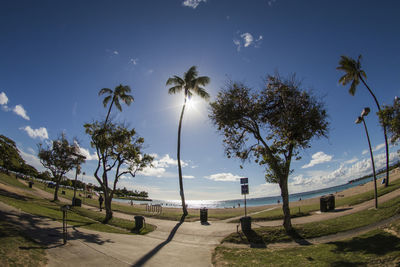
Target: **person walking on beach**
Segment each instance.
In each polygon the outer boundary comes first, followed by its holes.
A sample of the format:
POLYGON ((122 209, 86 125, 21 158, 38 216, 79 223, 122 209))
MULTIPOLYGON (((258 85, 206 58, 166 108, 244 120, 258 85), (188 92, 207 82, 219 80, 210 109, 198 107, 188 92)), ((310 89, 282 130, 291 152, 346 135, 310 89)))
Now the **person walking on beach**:
POLYGON ((104 200, 102 196, 103 195, 100 195, 98 200, 99 202, 100 211, 102 211, 102 207, 103 201, 104 200))

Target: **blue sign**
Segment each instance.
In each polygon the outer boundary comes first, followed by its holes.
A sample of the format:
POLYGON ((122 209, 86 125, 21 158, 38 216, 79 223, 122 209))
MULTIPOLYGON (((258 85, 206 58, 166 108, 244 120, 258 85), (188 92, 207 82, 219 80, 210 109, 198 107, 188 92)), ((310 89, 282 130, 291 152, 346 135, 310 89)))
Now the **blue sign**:
POLYGON ((240 178, 240 183, 243 184, 248 184, 248 178, 240 178))

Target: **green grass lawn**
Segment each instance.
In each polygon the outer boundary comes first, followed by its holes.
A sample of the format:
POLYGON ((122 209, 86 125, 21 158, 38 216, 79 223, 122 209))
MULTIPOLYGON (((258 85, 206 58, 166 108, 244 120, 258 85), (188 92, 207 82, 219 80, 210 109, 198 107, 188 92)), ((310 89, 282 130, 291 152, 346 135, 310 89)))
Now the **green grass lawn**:
MULTIPOLYGON (((232 248, 220 246, 216 248, 213 254, 213 262, 215 266, 400 266, 400 238, 382 230, 375 230, 365 234, 348 240, 332 242, 325 244, 296 247, 292 248, 280 249, 232 248)), ((399 229, 400 221, 397 221, 395 228, 399 229)), ((396 232, 399 236, 400 232, 396 232)))
MULTIPOLYGON (((67 223, 77 227, 81 227, 93 230, 105 232, 128 234, 132 233, 135 226, 134 221, 116 218, 112 219, 108 224, 103 224, 104 215, 96 212, 74 207, 68 212, 67 216, 68 220, 67 223)), ((0 189, 0 201, 22 210, 28 213, 45 217, 62 222, 62 213, 60 209, 62 204, 58 202, 54 202, 44 199, 42 199, 30 194, 20 195, 14 194, 0 189)), ((138 234, 145 234, 154 230, 156 227, 150 224, 147 224, 138 234)))
POLYGON ((396 198, 381 204, 377 210, 374 209, 361 211, 356 213, 318 222, 304 224, 295 226, 295 231, 293 236, 287 235, 283 227, 262 227, 253 229, 251 232, 245 235, 241 232, 237 233, 233 233, 224 238, 223 242, 242 243, 246 244, 251 243, 255 243, 266 244, 274 242, 289 241, 294 239, 311 238, 333 234, 340 232, 358 228, 364 226, 386 219, 400 213, 400 198, 396 198))
POLYGON ((12 186, 23 189, 31 190, 33 190, 21 182, 20 181, 19 179, 15 178, 15 175, 13 174, 7 175, 4 173, 0 173, 0 183, 1 183, 12 186))
POLYGON ((45 249, 43 248, 24 234, 24 232, 19 228, 11 223, 4 220, 4 218, 0 218, 0 266, 44 266, 47 262, 45 253, 45 249), (25 249, 25 248, 35 247, 35 249, 25 249))

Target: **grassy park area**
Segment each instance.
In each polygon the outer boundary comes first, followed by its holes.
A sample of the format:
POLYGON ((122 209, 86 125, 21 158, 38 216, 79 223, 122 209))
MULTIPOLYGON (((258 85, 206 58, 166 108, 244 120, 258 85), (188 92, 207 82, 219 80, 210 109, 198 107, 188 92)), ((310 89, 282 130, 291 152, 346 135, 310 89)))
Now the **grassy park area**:
POLYGON ((360 236, 346 240, 314 245, 290 248, 274 249, 235 248, 231 247, 219 246, 215 249, 213 256, 213 262, 215 266, 398 266, 400 263, 400 220, 396 220, 389 228, 374 230, 360 236), (390 231, 396 233, 395 235, 388 232, 390 231))
MULTIPOLYGON (((25 212, 36 215, 49 218, 53 220, 62 221, 62 213, 60 209, 63 203, 55 202, 35 196, 32 190, 15 178, 1 174, 0 179, 1 183, 13 186, 19 189, 17 193, 13 193, 0 189, 0 201, 17 208, 25 212)), ((68 211, 67 223, 70 225, 103 232, 127 234, 133 234, 133 230, 135 227, 135 221, 117 218, 114 218, 106 224, 102 224, 105 215, 79 207, 72 207, 70 211, 68 211)), ((154 230, 155 226, 146 223, 146 227, 142 228, 139 234, 145 234, 154 230)))

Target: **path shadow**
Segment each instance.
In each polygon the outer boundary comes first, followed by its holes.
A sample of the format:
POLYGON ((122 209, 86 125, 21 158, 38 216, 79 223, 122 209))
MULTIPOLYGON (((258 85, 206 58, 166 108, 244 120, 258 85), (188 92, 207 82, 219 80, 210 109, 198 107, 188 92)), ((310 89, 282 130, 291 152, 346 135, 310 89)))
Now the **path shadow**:
POLYGON ((138 266, 142 266, 155 255, 166 245, 171 241, 179 228, 184 222, 186 216, 184 215, 183 214, 179 222, 179 223, 176 224, 170 233, 167 239, 158 245, 153 249, 137 261, 131 266, 135 267, 138 266))
POLYGON ((342 241, 332 242, 329 244, 333 244, 337 247, 333 251, 337 253, 356 252, 361 252, 364 254, 372 254, 380 256, 384 255, 391 252, 399 250, 400 246, 400 238, 390 234, 386 233, 377 233, 371 236, 365 237, 356 237, 348 241, 342 241))
POLYGON ((295 242, 300 245, 304 246, 313 245, 308 241, 294 228, 292 228, 292 229, 288 234, 292 239, 295 242))
MULTIPOLYGON (((22 249, 48 249, 64 245, 63 244, 63 230, 62 226, 53 226, 53 220, 48 218, 25 213, 21 214, 3 211, 0 210, 0 219, 11 223, 15 228, 19 229, 21 234, 29 238, 39 245, 38 246, 24 247, 19 247, 22 249)), ((97 234, 92 234, 84 233, 71 226, 68 226, 68 240, 82 240, 82 242, 86 242, 95 243, 100 245, 112 241, 103 239, 97 234)))
POLYGON ((339 208, 341 209, 336 209, 331 212, 341 212, 353 209, 354 208, 339 208))
POLYGON ((7 190, 0 189, 0 195, 1 195, 11 198, 19 200, 27 201, 31 199, 33 198, 28 197, 13 193, 14 192, 5 191, 7 190))
MULTIPOLYGON (((266 248, 266 244, 261 235, 260 235, 256 232, 253 230, 249 230, 247 231, 243 231, 242 233, 246 236, 247 240, 249 243, 251 248, 266 248)), ((243 237, 241 236, 240 236, 241 238, 243 237)))

